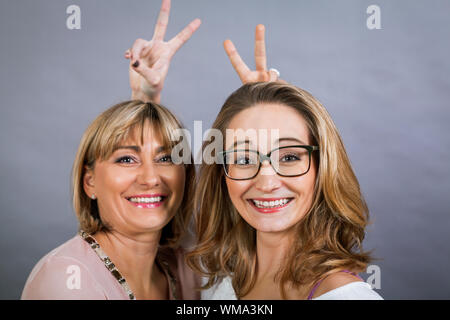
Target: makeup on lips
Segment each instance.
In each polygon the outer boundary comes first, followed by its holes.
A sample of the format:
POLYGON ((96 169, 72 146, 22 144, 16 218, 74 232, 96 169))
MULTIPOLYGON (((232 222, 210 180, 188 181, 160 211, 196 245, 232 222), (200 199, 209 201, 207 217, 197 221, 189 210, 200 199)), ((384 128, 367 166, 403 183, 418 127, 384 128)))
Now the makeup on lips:
POLYGON ((291 197, 288 197, 284 198, 253 198, 248 200, 251 206, 259 212, 262 213, 275 213, 280 211, 286 207, 290 203, 293 198, 291 197))
POLYGON ((145 195, 134 195, 130 197, 126 197, 126 198, 130 203, 139 208, 147 209, 150 208, 155 208, 160 206, 163 204, 167 197, 167 195, 161 194, 147 194, 145 195))

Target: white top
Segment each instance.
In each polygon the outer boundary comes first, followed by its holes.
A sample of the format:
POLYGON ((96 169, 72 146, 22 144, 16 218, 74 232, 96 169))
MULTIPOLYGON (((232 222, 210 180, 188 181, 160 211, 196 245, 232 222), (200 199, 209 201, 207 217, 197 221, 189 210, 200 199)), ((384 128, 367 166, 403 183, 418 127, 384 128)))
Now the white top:
MULTIPOLYGON (((350 283, 329 291, 313 299, 314 300, 384 300, 378 293, 374 291, 368 283, 360 281, 350 283)), ((231 277, 226 277, 218 284, 206 290, 202 290, 202 299, 209 300, 237 300, 231 281, 231 277)))

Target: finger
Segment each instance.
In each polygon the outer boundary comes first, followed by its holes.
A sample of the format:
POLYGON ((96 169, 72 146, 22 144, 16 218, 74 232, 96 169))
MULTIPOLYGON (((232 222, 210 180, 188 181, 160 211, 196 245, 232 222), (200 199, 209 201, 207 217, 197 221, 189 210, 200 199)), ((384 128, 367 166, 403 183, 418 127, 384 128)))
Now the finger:
POLYGON ((169 16, 171 4, 170 0, 163 0, 161 6, 160 12, 157 21, 153 37, 154 40, 161 40, 161 42, 164 38, 169 20, 169 16))
POLYGON ((264 25, 260 24, 256 26, 255 35, 255 66, 257 71, 266 71, 267 69, 266 49, 265 48, 265 29, 264 25))
POLYGON ((131 68, 138 73, 152 86, 156 86, 160 81, 160 77, 158 73, 144 64, 145 63, 136 63, 134 64, 130 64, 131 68))
POLYGON ((269 80, 267 81, 271 82, 275 82, 278 81, 279 77, 279 72, 278 72, 274 69, 270 69, 269 72, 269 80))
POLYGON ((172 52, 176 52, 193 34, 199 27, 201 23, 201 19, 196 19, 191 22, 179 33, 173 38, 169 41, 169 46, 171 47, 172 51, 172 52))
POLYGON ((224 48, 228 56, 233 67, 236 71, 241 80, 244 82, 245 77, 251 72, 247 65, 244 62, 238 53, 233 43, 229 40, 225 40, 224 43, 224 48))
POLYGON ((135 63, 140 58, 142 50, 146 47, 147 41, 146 41, 142 39, 137 39, 134 43, 130 51, 131 51, 131 63, 135 63))
POLYGON ((147 56, 150 52, 151 48, 152 50, 153 40, 152 40, 148 42, 147 42, 140 53, 140 57, 143 58, 147 57, 147 56))

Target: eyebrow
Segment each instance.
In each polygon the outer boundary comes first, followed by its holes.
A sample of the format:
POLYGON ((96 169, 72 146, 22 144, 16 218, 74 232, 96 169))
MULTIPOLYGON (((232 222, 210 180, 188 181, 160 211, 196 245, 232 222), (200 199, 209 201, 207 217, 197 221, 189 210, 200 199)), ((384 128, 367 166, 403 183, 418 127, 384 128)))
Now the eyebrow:
POLYGON ((307 145, 307 143, 303 142, 303 141, 293 137, 284 137, 286 138, 281 138, 276 141, 279 143, 285 141, 290 141, 297 142, 303 145, 307 145))
MULTIPOLYGON (((306 145, 308 144, 299 139, 292 137, 284 137, 286 138, 281 138, 276 140, 277 144, 278 143, 286 141, 292 142, 296 142, 302 145, 306 145)), ((251 144, 251 140, 250 142, 247 138, 246 140, 236 141, 235 141, 233 145, 229 150, 236 147, 237 145, 242 144, 251 144)))
POLYGON ((236 141, 234 142, 233 147, 235 147, 240 144, 251 144, 250 140, 246 139, 247 140, 236 141))
MULTIPOLYGON (((140 153, 141 152, 141 148, 138 146, 134 145, 131 145, 127 146, 118 146, 114 148, 113 152, 114 152, 121 149, 130 149, 136 152, 136 153, 140 153)), ((159 153, 164 151, 168 149, 168 148, 164 146, 161 146, 157 148, 156 153, 159 153)))

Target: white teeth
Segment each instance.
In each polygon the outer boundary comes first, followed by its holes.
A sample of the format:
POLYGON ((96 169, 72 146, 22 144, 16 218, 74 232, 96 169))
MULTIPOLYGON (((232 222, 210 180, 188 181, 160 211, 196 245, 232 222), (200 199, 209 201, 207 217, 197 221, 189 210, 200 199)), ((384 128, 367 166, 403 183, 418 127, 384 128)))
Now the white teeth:
POLYGON ((285 199, 281 199, 273 201, 266 201, 252 200, 256 207, 257 206, 259 208, 272 208, 276 207, 283 206, 291 200, 287 198, 283 198, 285 199))
POLYGON ((153 203, 162 201, 162 197, 158 196, 159 197, 135 197, 129 198, 129 201, 136 203, 153 203))

